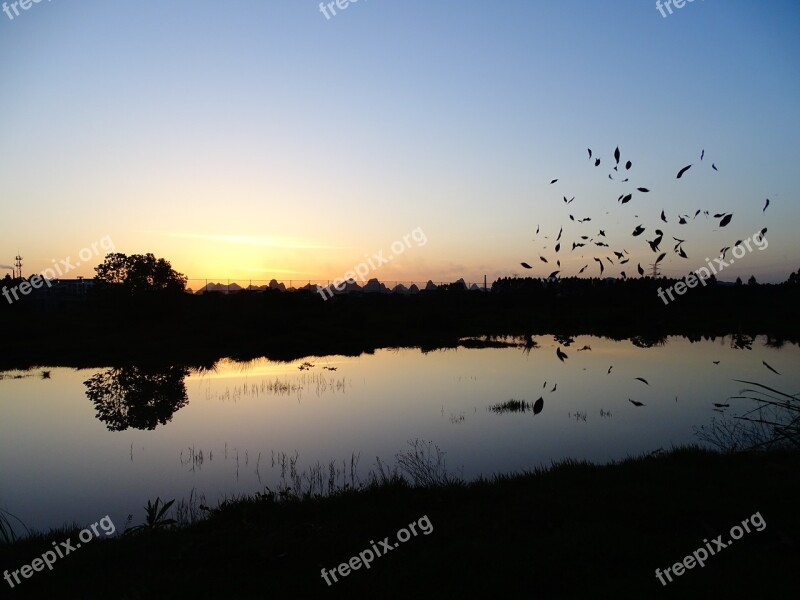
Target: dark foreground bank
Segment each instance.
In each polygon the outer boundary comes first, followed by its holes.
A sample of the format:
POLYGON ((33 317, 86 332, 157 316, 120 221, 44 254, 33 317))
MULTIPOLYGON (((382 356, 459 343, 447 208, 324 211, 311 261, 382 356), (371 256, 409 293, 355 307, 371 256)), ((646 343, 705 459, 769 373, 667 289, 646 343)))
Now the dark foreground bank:
MULTIPOLYGON (((800 515, 797 510, 800 454, 781 452, 722 455, 696 449, 684 449, 604 467, 567 462, 546 471, 469 484, 456 483, 416 489, 398 480, 324 498, 277 501, 272 495, 242 500, 213 511, 208 519, 185 528, 92 542, 57 561, 52 571, 36 572, 13 590, 2 580, 2 597, 17 598, 514 598, 789 598, 800 589, 800 515), (655 575, 659 568, 666 586, 655 575)), ((30 539, 0 549, 0 569, 19 569, 78 531, 30 539)))

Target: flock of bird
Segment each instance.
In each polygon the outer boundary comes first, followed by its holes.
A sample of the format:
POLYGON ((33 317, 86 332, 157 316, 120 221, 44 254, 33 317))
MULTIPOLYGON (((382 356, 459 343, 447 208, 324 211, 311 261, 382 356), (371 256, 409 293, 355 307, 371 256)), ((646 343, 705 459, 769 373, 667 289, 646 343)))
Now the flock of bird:
MULTIPOLYGON (((600 276, 604 274, 606 263, 610 265, 624 265, 630 262, 630 254, 627 249, 612 250, 606 240, 606 233, 602 228, 592 235, 581 234, 571 242, 570 254, 579 248, 591 247, 610 250, 595 250, 594 254, 601 254, 592 258, 598 265, 600 276)), ((614 150, 614 167, 607 177, 611 180, 625 185, 631 181, 629 175, 633 165, 631 159, 621 163, 622 156, 619 147, 614 150)), ((562 225, 554 244, 546 244, 543 249, 552 248, 556 257, 539 255, 540 262, 550 265, 556 264, 557 269, 548 274, 547 279, 557 279, 561 271, 562 236, 565 230, 562 225)), ((651 251, 657 255, 652 266, 656 266, 667 257, 668 252, 662 251, 661 247, 665 234, 660 228, 653 228, 654 236, 652 240, 645 240, 651 251)), ((650 188, 640 186, 619 195, 617 201, 621 206, 634 200, 634 194, 650 194, 650 188)), ((688 214, 676 214, 677 225, 685 225, 702 214, 711 218, 710 211, 698 208, 693 217, 688 214)), ((682 259, 689 259, 683 245, 687 240, 671 236, 675 242, 672 252, 682 259)), ((733 213, 714 213, 713 218, 718 220, 718 226, 723 229, 730 224, 733 218, 733 213)), ((644 224, 638 224, 630 235, 636 239, 648 230, 644 224)), ((570 221, 580 225, 593 221, 591 217, 578 218, 573 214, 569 214, 570 221)), ((596 168, 601 167, 602 161, 589 147, 588 156, 596 168)), ((681 180, 695 165, 693 163, 683 167, 677 172, 676 179, 681 180)), ((662 209, 659 220, 665 224, 669 223, 666 211, 662 209)), ((563 199, 564 205, 569 206, 575 201, 575 195, 568 199, 564 194, 563 199)), ((732 246, 727 246, 720 250, 722 261, 732 246)), ((645 270, 639 262, 636 269, 640 277, 645 275, 645 270)), ((708 164, 704 159, 706 150, 701 150, 699 163, 708 164)), ((520 262, 522 267, 529 270, 534 268, 529 262, 520 262)), ((588 263, 578 271, 578 275, 583 274, 592 263, 588 263)), ((711 163, 711 169, 716 172, 720 171, 715 163, 711 163)), ((624 269, 620 272, 621 279, 628 279, 624 269)), ((767 199, 762 211, 766 211, 771 201, 767 199)), ((559 178, 550 180, 550 185, 558 184, 559 178)), ((762 238, 768 232, 766 227, 759 234, 762 238)), ((739 239, 733 246, 734 248, 744 241, 739 239)), ((540 226, 536 225, 536 236, 540 231, 540 226)), ((567 252, 566 246, 562 251, 567 252)))
MULTIPOLYGON (((556 349, 556 356, 562 363, 570 357, 563 351, 560 345, 556 349)), ((723 411, 720 409, 728 408, 729 404, 714 403, 715 409, 719 412, 723 411)), ((766 362, 762 360, 762 364, 768 369, 778 375, 782 374, 766 362)), ((636 407, 646 406, 643 402, 637 401, 629 398, 628 400, 636 407)), ((649 382, 642 377, 635 377, 634 380, 637 380, 649 386, 649 382)), ((536 414, 541 411, 543 404, 543 397, 536 401, 539 405, 540 409, 536 414)), ((591 351, 591 346, 585 346, 577 350, 578 352, 587 350, 591 351)), ((610 365, 606 374, 610 374, 614 365, 610 365)), ((557 382, 550 391, 555 392, 557 388, 557 382)), ((719 366, 720 360, 716 360, 712 363, 719 366)), ((542 388, 548 386, 546 380, 542 388)), ((567 341, 566 343, 567 347, 571 341, 567 341)))

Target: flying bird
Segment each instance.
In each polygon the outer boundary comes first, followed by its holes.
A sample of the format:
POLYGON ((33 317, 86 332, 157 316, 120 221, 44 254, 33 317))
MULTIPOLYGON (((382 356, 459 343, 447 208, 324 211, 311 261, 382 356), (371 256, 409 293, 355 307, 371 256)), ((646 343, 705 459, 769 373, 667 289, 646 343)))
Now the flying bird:
POLYGON ((627 194, 621 198, 621 203, 624 204, 628 202, 632 199, 632 194, 627 194))
POLYGON ((634 236, 638 236, 642 234, 645 230, 645 228, 638 224, 632 234, 634 236))
POLYGON ((590 160, 592 157, 592 151, 589 147, 589 149, 587 149, 590 160))
POLYGON ((722 219, 719 224, 720 227, 724 227, 728 225, 731 222, 733 214, 729 214, 722 218, 722 219))
POLYGON ((713 162, 712 165, 713 170, 718 171, 718 170, 715 164, 713 162))
POLYGON ((666 223, 668 222, 666 217, 665 214, 664 210, 662 210, 661 215, 661 220, 666 223))
POLYGON ((568 355, 561 350, 561 347, 558 347, 556 352, 557 356, 561 362, 565 362, 563 361, 568 358, 568 355))
POLYGON ((608 374, 610 374, 611 370, 613 369, 613 365, 609 367, 607 373, 608 374))
POLYGON ((554 384, 553 389, 552 387, 551 393, 555 392, 557 388, 557 384, 558 383, 554 384))
POLYGON ((644 406, 645 405, 641 402, 635 401, 631 399, 628 400, 635 406, 638 407, 644 406))
POLYGON ((537 399, 533 406, 533 411, 534 415, 536 415, 542 412, 544 404, 544 401, 542 397, 538 398, 540 399, 537 399))
POLYGON ((640 276, 644 276, 644 270, 641 266, 641 264, 638 264, 637 266, 637 270, 640 276))
POLYGON ((647 385, 649 385, 649 382, 643 378, 639 377, 637 377, 634 379, 641 381, 647 385))
POLYGON ((644 193, 649 193, 650 190, 648 188, 640 187, 641 188, 637 188, 637 191, 644 193))
POLYGON ((702 161, 704 157, 704 148, 701 153, 701 155, 700 160, 702 161))
POLYGON ((601 163, 601 161, 598 157, 595 161, 595 167, 598 167, 601 163))
POLYGON ((557 182, 559 180, 557 179, 552 179, 550 183, 551 185, 557 182))
POLYGON ((619 162, 620 156, 620 151, 618 147, 617 146, 614 153, 615 161, 618 165, 619 162))
POLYGON ((762 212, 765 212, 770 203, 770 200, 768 199, 766 199, 765 205, 763 209, 762 208, 762 212))
POLYGON ((713 403, 714 406, 718 408, 729 408, 730 406, 729 404, 725 403, 713 403))
POLYGON ((579 274, 582 274, 589 265, 588 265, 584 266, 584 267, 580 269, 579 274))
POLYGON ((541 256, 540 255, 540 260, 545 263, 548 263, 548 261, 545 257, 541 256))
POLYGON ((719 365, 720 363, 720 361, 718 360, 716 361, 712 361, 715 365, 719 365))
POLYGON ((629 161, 627 161, 625 166, 626 170, 628 170, 632 167, 632 163, 629 159, 629 161))
POLYGON ((552 272, 548 277, 548 279, 551 279, 556 277, 560 271, 557 270, 557 271, 552 272))
POLYGON ((686 171, 687 172, 692 166, 691 164, 687 166, 682 168, 678 173, 676 178, 678 179, 682 178, 682 177, 686 171))
POLYGON ((520 263, 522 267, 523 267, 526 269, 532 269, 532 267, 527 263, 525 262, 520 263))
POLYGON ((781 375, 781 374, 767 363, 764 361, 761 362, 770 370, 775 373, 779 375, 781 375))
POLYGON ((600 267, 600 271, 601 275, 603 274, 604 270, 604 266, 601 259, 594 257, 594 260, 599 263, 600 267))

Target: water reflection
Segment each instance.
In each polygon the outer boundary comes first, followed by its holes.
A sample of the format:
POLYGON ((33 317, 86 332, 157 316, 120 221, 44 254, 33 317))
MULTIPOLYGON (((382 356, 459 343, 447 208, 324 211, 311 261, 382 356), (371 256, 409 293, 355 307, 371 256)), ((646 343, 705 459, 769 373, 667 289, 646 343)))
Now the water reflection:
POLYGON ((86 395, 94 404, 98 419, 104 423, 110 431, 122 431, 132 428, 143 430, 153 430, 159 425, 164 425, 170 421, 174 413, 188 404, 188 396, 184 380, 190 371, 183 367, 172 366, 160 368, 132 366, 113 368, 96 374, 84 382, 87 389, 86 395))
POLYGON ((183 498, 194 489, 213 503, 227 495, 258 492, 281 481, 272 457, 287 451, 297 463, 297 472, 359 453, 365 457, 361 477, 380 459, 391 459, 411 439, 433 440, 447 451, 448 461, 469 479, 534 468, 567 458, 605 462, 683 444, 712 445, 732 427, 737 447, 752 446, 763 440, 741 427, 775 423, 784 440, 797 426, 797 416, 769 402, 795 405, 798 401, 781 395, 800 391, 800 347, 777 339, 737 336, 670 337, 663 346, 655 338, 618 340, 579 335, 533 335, 518 337, 476 337, 447 351, 425 352, 418 349, 386 349, 356 357, 305 357, 292 362, 223 360, 213 368, 135 365, 87 370, 45 366, 26 372, 0 371, 0 472, 9 484, 0 491, 0 503, 36 528, 62 525, 65 520, 88 521, 106 513, 121 521, 154 497, 183 498), (694 433, 714 417, 722 424, 705 439, 694 433), (736 379, 768 385, 767 396, 741 390, 759 388, 736 379), (558 347, 570 357, 559 361, 558 347), (761 404, 765 411, 747 414, 761 404))

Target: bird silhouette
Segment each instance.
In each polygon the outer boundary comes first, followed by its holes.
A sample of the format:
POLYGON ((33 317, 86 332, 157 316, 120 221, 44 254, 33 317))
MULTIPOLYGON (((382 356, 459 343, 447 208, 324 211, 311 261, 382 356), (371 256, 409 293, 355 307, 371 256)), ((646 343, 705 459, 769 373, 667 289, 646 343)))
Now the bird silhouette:
POLYGON ((780 373, 764 361, 761 362, 771 371, 779 375, 781 375, 781 373, 780 373))
POLYGON ((563 361, 568 358, 568 355, 562 351, 560 347, 558 347, 556 352, 557 356, 561 362, 565 362, 563 361))
POLYGON ((629 400, 634 406, 639 407, 644 406, 644 403, 636 401, 633 400, 629 398, 629 400))

